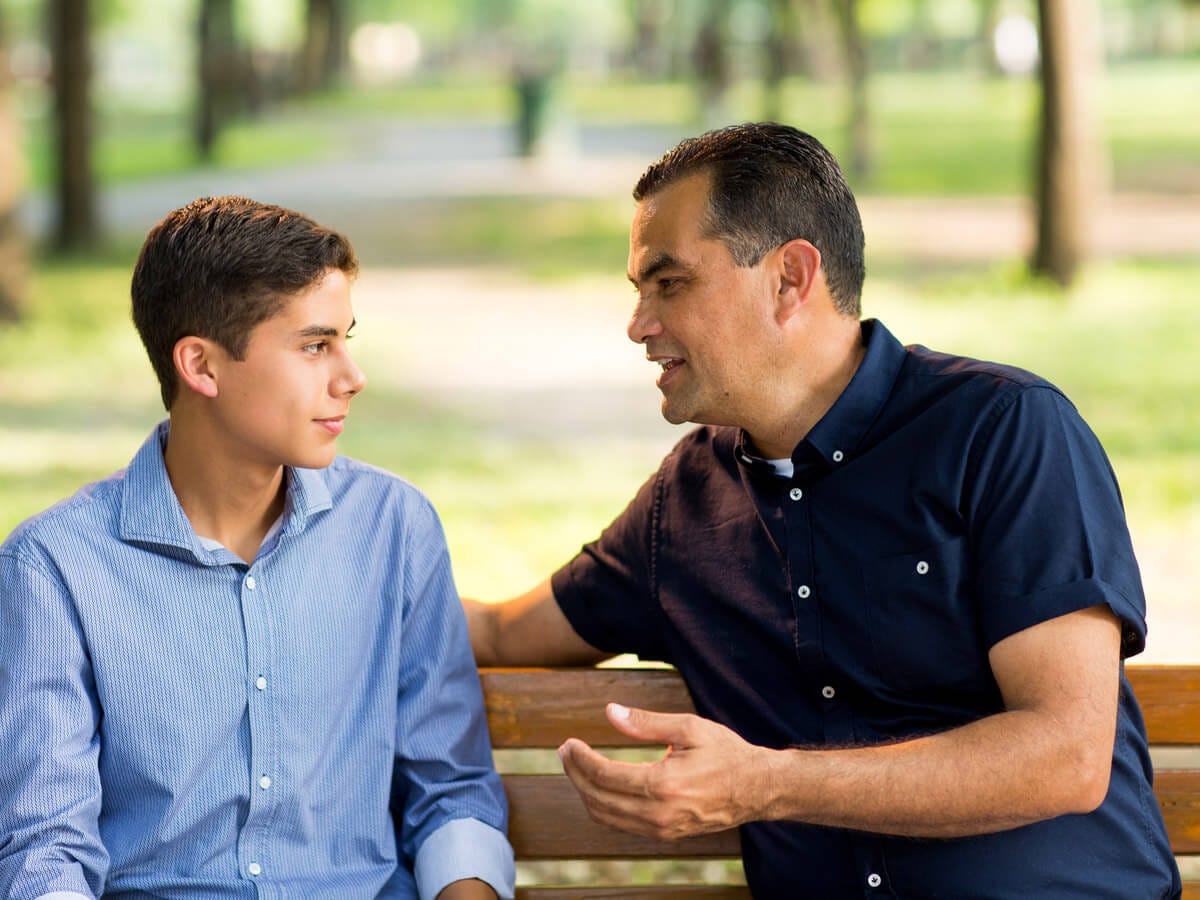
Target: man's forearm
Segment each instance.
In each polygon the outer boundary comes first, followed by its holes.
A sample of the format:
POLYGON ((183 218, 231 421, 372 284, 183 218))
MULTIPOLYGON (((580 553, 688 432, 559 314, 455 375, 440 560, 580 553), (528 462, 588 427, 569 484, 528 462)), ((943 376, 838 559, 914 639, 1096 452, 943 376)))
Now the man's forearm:
POLYGON ((1065 740, 1046 717, 1033 712, 1014 711, 997 714, 951 731, 893 745, 854 749, 763 751, 763 761, 744 781, 759 786, 762 818, 798 820, 820 825, 917 837, 950 838, 1005 830, 1063 814, 1089 812, 1101 803, 1106 793, 1111 762, 1111 741, 1065 740))

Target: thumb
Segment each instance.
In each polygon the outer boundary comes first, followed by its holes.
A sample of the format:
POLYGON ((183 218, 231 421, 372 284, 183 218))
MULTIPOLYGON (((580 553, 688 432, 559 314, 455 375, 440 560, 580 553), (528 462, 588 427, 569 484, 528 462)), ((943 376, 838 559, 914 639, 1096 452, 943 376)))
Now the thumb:
POLYGON ((629 707, 616 703, 608 703, 606 709, 607 717, 613 726, 627 736, 638 739, 673 745, 689 745, 691 730, 690 725, 696 717, 688 714, 664 713, 629 707))

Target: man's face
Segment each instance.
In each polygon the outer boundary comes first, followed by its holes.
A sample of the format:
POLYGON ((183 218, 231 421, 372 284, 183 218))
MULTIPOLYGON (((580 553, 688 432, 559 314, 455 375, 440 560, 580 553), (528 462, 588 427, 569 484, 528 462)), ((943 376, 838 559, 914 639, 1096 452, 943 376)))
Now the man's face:
POLYGON ((253 328, 242 360, 234 360, 218 348, 219 380, 214 412, 231 450, 249 464, 319 468, 331 464, 336 452, 335 445, 353 397, 365 386, 365 377, 348 354, 347 339, 354 323, 348 278, 340 270, 329 269, 321 281, 288 299, 280 313, 253 328))
POLYGON ((764 400, 764 379, 770 377, 767 361, 774 349, 773 302, 778 286, 763 263, 750 267, 738 267, 723 241, 703 234, 708 216, 709 175, 697 174, 676 181, 639 203, 631 229, 628 275, 639 295, 627 333, 632 341, 646 345, 647 358, 664 368, 656 383, 663 395, 662 414, 668 421, 745 426, 764 400))

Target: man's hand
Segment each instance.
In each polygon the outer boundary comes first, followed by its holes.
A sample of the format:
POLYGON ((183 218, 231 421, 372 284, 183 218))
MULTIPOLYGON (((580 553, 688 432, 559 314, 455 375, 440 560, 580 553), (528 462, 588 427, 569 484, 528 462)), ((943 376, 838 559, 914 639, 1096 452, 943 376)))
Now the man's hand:
POLYGON ((724 726, 694 715, 657 713, 609 703, 606 710, 610 722, 626 736, 669 745, 665 757, 653 763, 632 763, 609 760, 578 739, 569 739, 558 749, 565 771, 580 794, 591 817, 600 823, 652 838, 670 840, 724 830, 761 817, 769 793, 772 751, 751 745, 724 726))

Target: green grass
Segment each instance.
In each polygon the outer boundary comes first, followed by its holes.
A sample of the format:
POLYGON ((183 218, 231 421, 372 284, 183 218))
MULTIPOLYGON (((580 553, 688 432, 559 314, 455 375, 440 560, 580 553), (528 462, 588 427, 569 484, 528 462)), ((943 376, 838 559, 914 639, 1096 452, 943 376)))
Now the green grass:
MULTIPOLYGON (((98 182, 108 185, 182 173, 201 165, 186 122, 175 116, 126 114, 100 118, 94 150, 94 163, 98 182)), ((239 170, 278 165, 328 157, 340 146, 331 132, 314 126, 311 118, 276 113, 257 121, 239 121, 228 126, 219 136, 210 165, 218 169, 239 170)), ((53 149, 46 119, 38 118, 28 124, 25 145, 29 182, 36 189, 50 185, 53 175, 53 149)))

